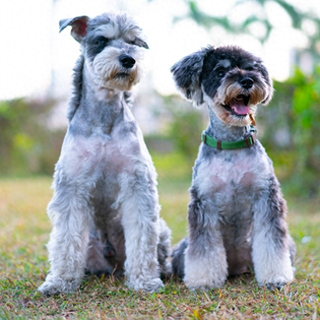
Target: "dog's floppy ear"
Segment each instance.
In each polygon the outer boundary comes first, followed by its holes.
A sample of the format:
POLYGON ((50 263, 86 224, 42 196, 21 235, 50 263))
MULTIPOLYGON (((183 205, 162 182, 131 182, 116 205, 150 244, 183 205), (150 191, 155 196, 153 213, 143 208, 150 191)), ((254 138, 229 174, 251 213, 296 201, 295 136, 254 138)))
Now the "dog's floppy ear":
POLYGON ((266 98, 261 102, 261 104, 266 105, 270 102, 273 96, 274 89, 273 87, 273 83, 266 68, 262 63, 260 66, 260 71, 262 74, 266 84, 268 88, 268 94, 266 98))
POLYGON ((202 71, 203 64, 204 58, 207 52, 207 49, 201 49, 203 50, 194 53, 185 57, 171 67, 170 71, 172 72, 174 80, 179 90, 183 95, 186 98, 193 101, 194 105, 197 106, 201 105, 204 101, 203 100, 203 96, 201 88, 200 79, 200 75, 202 71))
POLYGON ((66 19, 60 20, 59 24, 60 30, 59 28, 59 32, 63 31, 67 26, 71 25, 72 27, 71 34, 76 41, 81 42, 84 38, 86 35, 87 23, 90 17, 86 16, 79 16, 71 19, 66 19))

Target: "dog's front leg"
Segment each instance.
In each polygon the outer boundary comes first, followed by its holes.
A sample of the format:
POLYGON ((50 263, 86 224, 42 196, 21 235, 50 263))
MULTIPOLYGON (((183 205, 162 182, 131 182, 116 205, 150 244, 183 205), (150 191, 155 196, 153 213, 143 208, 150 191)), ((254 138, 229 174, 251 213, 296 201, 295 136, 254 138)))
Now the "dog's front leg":
POLYGON ((122 224, 124 229, 126 258, 125 265, 125 273, 127 280, 127 285, 137 291, 142 290, 149 292, 156 292, 164 285, 160 279, 160 270, 157 255, 157 245, 159 241, 159 213, 158 196, 155 183, 148 177, 149 173, 142 170, 133 176, 128 174, 123 174, 121 181, 121 189, 118 201, 121 205, 122 219, 122 224))
POLYGON ((295 250, 295 245, 288 232, 285 219, 286 211, 286 203, 281 194, 277 180, 274 178, 268 183, 270 184, 268 192, 263 193, 258 201, 254 204, 254 228, 252 254, 256 278, 260 286, 266 285, 269 288, 280 288, 294 279, 294 269, 292 265, 293 257, 295 250))
POLYGON ((53 223, 53 229, 50 235, 50 239, 48 244, 49 258, 51 267, 45 281, 38 289, 43 295, 50 295, 62 292, 70 293, 75 291, 79 286, 84 273, 86 257, 87 247, 89 239, 89 208, 84 196, 78 193, 77 187, 73 188, 70 186, 63 188, 61 184, 56 190, 53 198, 48 206, 48 213, 53 223))
POLYGON ((220 228, 220 225, 217 214, 212 211, 214 207, 211 202, 197 198, 193 189, 191 196, 191 201, 189 204, 188 216, 189 228, 189 242, 185 256, 185 275, 184 280, 188 288, 193 290, 198 289, 204 289, 206 290, 217 287, 221 287, 224 283, 228 275, 226 253, 220 228))

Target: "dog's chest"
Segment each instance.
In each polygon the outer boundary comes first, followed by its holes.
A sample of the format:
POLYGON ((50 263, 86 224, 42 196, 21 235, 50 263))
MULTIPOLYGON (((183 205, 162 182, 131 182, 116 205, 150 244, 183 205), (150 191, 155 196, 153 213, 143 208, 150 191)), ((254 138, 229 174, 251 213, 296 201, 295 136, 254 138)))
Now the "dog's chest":
POLYGON ((87 184, 86 188, 91 190, 92 196, 98 199, 103 197, 105 202, 106 195, 112 203, 115 199, 120 188, 120 182, 121 178, 124 174, 133 175, 135 171, 135 162, 144 163, 149 166, 151 161, 149 156, 139 128, 134 124, 134 130, 123 130, 123 125, 115 127, 111 135, 107 135, 102 133, 94 133, 89 136, 75 135, 68 133, 65 139, 57 168, 69 181, 82 181, 82 184, 87 184))
POLYGON ((268 169, 269 166, 267 157, 258 157, 247 152, 238 151, 240 152, 233 152, 232 156, 229 154, 226 156, 222 153, 217 156, 212 157, 199 161, 196 173, 194 177, 194 182, 197 186, 200 195, 205 198, 209 198, 212 203, 219 209, 224 216, 233 216, 236 211, 243 214, 250 213, 253 200, 266 186, 267 182, 267 178, 269 174, 268 169))

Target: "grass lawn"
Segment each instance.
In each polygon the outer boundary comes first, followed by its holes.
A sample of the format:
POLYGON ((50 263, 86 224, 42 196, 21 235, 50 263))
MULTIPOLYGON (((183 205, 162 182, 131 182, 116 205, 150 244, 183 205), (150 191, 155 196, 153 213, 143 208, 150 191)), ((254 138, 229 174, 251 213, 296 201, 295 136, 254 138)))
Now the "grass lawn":
MULTIPOLYGON (((281 291, 272 292, 258 286, 252 274, 229 279, 223 288, 209 291, 190 292, 182 283, 169 280, 163 290, 156 294, 147 294, 140 292, 134 292, 126 288, 123 281, 107 278, 88 277, 83 282, 80 289, 74 294, 62 294, 52 297, 43 297, 35 290, 44 280, 48 267, 46 245, 51 228, 45 209, 52 195, 50 188, 51 178, 40 177, 25 179, 0 179, 0 319, 187 319, 317 319, 320 315, 320 209, 315 205, 293 201, 288 201, 290 212, 288 218, 291 233, 297 244, 296 279, 281 291)), ((153 156, 159 173, 159 187, 162 216, 167 222, 172 230, 172 244, 177 243, 186 233, 186 210, 189 196, 187 190, 190 184, 191 166, 183 163, 172 169, 172 162, 181 163, 179 157, 153 156)))

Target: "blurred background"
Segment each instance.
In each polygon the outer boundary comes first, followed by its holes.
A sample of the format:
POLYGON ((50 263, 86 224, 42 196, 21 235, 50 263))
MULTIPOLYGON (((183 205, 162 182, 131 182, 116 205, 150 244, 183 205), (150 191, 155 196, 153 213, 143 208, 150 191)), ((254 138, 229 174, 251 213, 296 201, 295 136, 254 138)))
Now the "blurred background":
POLYGON ((191 179, 191 170, 200 141, 200 134, 205 127, 208 119, 206 107, 196 110, 178 95, 169 71, 170 67, 184 56, 210 44, 215 46, 229 44, 238 45, 263 58, 274 80, 275 94, 271 105, 259 109, 257 123, 259 137, 273 161, 285 194, 291 197, 316 200, 320 192, 320 0, 228 0, 221 1, 205 0, 192 1, 182 0, 30 0, 1 0, 0 5, 0 31, 1 35, 0 66, 0 177, 52 176, 66 129, 66 111, 71 92, 72 69, 79 53, 79 45, 70 35, 70 28, 58 33, 58 20, 79 15, 94 16, 106 11, 125 12, 134 17, 146 34, 150 48, 146 55, 146 70, 144 78, 137 87, 133 111, 142 129, 159 174, 160 188, 170 189, 170 183, 176 191, 179 182, 186 195, 191 179))

